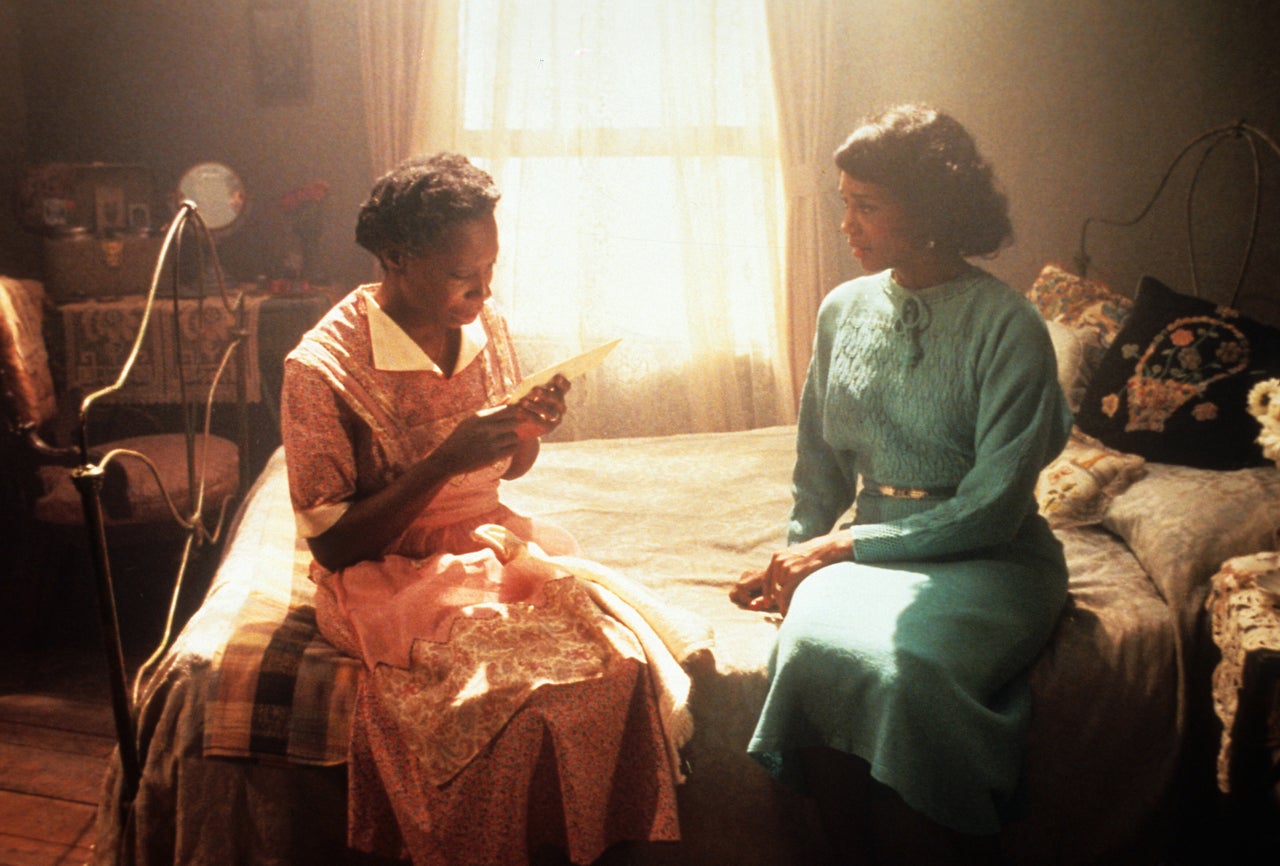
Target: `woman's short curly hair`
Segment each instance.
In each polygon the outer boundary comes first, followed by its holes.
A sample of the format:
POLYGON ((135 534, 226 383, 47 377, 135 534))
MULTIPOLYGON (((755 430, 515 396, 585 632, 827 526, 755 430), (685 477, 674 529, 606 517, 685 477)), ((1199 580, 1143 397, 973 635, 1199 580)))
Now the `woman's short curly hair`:
POLYGON ((921 104, 900 105, 864 120, 835 153, 835 163, 842 172, 859 181, 882 185, 901 202, 922 240, 967 256, 991 256, 1013 238, 1007 199, 997 186, 992 168, 980 154, 970 134, 953 117, 921 104))
POLYGON ((500 197, 492 177, 458 153, 442 152, 406 160, 378 180, 360 210, 354 235, 358 244, 379 257, 390 248, 397 246, 412 254, 421 253, 437 244, 446 230, 457 224, 492 214, 500 197))

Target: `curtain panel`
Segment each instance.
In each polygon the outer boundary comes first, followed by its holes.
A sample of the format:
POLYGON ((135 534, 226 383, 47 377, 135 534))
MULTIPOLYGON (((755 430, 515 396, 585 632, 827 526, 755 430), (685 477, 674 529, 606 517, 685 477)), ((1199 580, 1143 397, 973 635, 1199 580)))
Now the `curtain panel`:
POLYGON ((553 438, 618 437, 750 428, 793 421, 794 405, 783 278, 784 199, 764 0, 661 1, 605 3, 582 0, 445 0, 384 3, 366 0, 360 24, 372 153, 388 167, 410 152, 462 151, 493 174, 503 194, 498 210, 502 249, 494 282, 495 301, 510 321, 526 373, 616 336, 624 339, 605 364, 574 384, 568 417, 553 438))
POLYGON ((777 96, 780 150, 786 200, 784 304, 784 345, 795 396, 800 394, 812 351, 818 308, 823 296, 843 280, 840 253, 844 247, 837 228, 842 215, 837 194, 838 174, 832 157, 851 119, 840 117, 837 108, 845 103, 838 90, 849 83, 839 80, 848 46, 841 33, 839 0, 766 0, 773 80, 777 96))
POLYGON ((423 77, 430 71, 424 53, 424 35, 435 26, 432 20, 437 7, 428 0, 358 0, 358 39, 361 67, 361 82, 371 165, 371 178, 377 178, 399 162, 412 155, 416 137, 414 128, 418 121, 413 108, 419 103, 423 77))

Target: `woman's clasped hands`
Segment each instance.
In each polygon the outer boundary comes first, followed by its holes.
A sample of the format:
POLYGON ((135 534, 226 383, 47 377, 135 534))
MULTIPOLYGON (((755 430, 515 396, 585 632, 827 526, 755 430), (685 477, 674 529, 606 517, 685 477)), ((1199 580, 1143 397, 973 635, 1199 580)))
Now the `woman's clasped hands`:
POLYGON ((838 531, 819 536, 774 552, 765 570, 744 572, 730 590, 730 599, 741 607, 756 611, 778 611, 785 617, 795 591, 803 580, 821 568, 852 557, 853 547, 852 536, 846 531, 838 531))

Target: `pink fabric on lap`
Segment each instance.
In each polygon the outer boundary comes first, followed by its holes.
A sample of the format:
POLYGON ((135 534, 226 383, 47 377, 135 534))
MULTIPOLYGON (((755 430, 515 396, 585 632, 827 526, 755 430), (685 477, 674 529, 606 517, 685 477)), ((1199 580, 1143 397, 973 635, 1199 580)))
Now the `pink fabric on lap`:
POLYGON ((490 549, 458 555, 441 553, 422 560, 393 555, 377 561, 359 563, 333 575, 330 582, 341 616, 351 623, 364 662, 370 670, 380 663, 408 669, 413 640, 422 639, 437 643, 446 643, 456 618, 490 618, 501 614, 501 605, 520 602, 533 602, 546 577, 504 566, 490 549))

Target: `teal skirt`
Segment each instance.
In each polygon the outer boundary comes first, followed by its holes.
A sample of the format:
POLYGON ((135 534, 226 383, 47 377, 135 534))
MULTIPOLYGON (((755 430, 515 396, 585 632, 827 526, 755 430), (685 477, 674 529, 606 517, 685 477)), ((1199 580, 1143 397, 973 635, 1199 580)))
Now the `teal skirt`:
POLYGON ((1010 545, 976 554, 970 559, 882 564, 839 563, 817 571, 802 582, 781 625, 770 660, 770 688, 748 751, 778 778, 804 790, 803 770, 795 750, 825 746, 861 757, 869 763, 872 777, 897 792, 910 807, 952 830, 976 834, 996 833, 1018 789, 1031 710, 1028 669, 1050 638, 1066 601, 1067 581, 1061 546, 1039 515, 1030 516, 1010 545))

